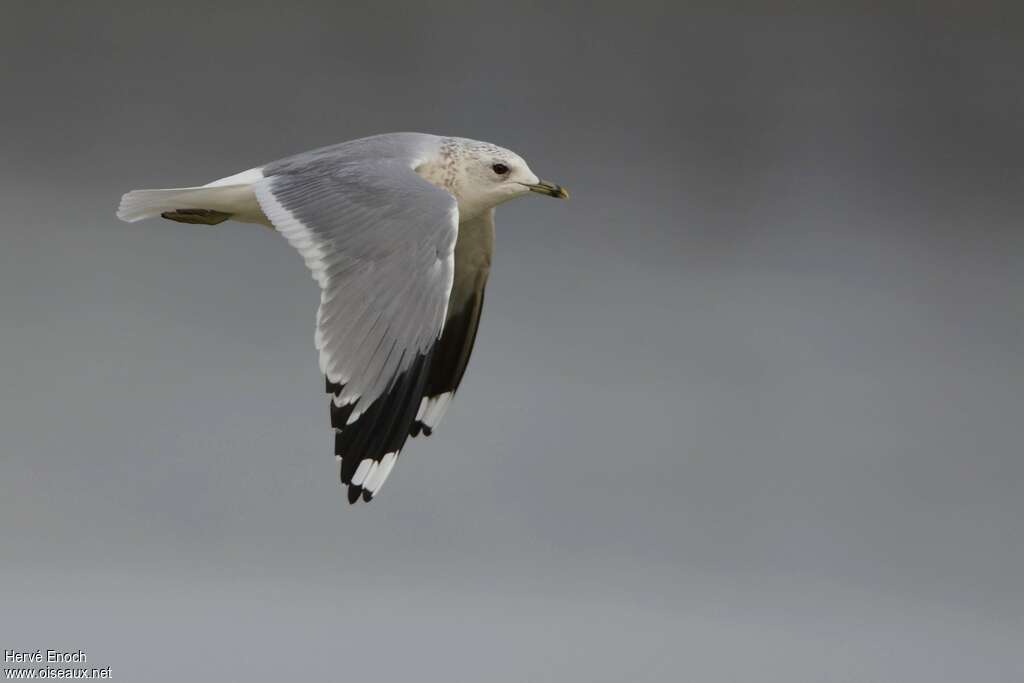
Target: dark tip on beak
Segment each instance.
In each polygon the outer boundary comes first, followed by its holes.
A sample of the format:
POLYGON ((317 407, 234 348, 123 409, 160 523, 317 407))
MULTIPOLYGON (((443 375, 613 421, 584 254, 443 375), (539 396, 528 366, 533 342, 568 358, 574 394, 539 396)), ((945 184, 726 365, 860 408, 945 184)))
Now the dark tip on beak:
POLYGON ((569 192, 562 186, 544 181, 539 181, 538 183, 526 185, 530 191, 561 199, 569 199, 569 192))

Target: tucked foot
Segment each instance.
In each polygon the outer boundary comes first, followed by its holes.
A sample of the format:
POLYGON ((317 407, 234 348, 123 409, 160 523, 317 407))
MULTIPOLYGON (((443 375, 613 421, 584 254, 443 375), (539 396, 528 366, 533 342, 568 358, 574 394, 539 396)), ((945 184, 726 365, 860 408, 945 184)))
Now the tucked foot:
POLYGON ((229 219, 231 214, 213 210, 205 209, 179 209, 179 210, 164 212, 160 216, 166 219, 184 223, 194 224, 217 225, 229 219))

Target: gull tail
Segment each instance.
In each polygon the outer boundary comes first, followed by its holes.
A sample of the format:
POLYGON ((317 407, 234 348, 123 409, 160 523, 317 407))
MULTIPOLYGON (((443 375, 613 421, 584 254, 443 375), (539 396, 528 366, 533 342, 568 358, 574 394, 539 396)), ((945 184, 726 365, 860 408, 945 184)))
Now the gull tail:
POLYGON ((219 204, 216 197, 210 195, 220 192, 222 188, 189 187, 185 188, 135 190, 124 194, 117 211, 117 217, 124 221, 134 222, 166 213, 173 213, 185 210, 215 210, 212 205, 219 204))
POLYGON ((123 195, 116 216, 127 223, 159 216, 180 222, 214 225, 231 218, 245 222, 268 223, 260 208, 251 185, 263 178, 260 169, 253 169, 203 186, 163 189, 150 189, 134 190, 123 195))

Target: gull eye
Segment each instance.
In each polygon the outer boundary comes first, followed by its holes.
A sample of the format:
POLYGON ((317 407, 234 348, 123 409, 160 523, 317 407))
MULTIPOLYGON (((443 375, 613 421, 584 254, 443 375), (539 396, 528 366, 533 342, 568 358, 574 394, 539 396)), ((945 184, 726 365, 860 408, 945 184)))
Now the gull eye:
POLYGON ((500 163, 496 163, 492 165, 492 171, 499 175, 504 175, 508 173, 509 169, 507 165, 500 163))

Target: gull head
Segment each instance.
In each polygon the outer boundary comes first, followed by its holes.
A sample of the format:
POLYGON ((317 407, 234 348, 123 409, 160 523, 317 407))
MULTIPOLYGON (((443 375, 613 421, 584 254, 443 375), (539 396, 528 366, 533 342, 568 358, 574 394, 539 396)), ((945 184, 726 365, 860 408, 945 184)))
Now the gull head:
POLYGON ((563 199, 568 198, 568 192, 559 185, 541 180, 518 154, 492 144, 461 138, 441 138, 438 157, 420 166, 417 170, 427 180, 451 192, 458 202, 461 221, 470 219, 509 200, 532 192, 563 199))

